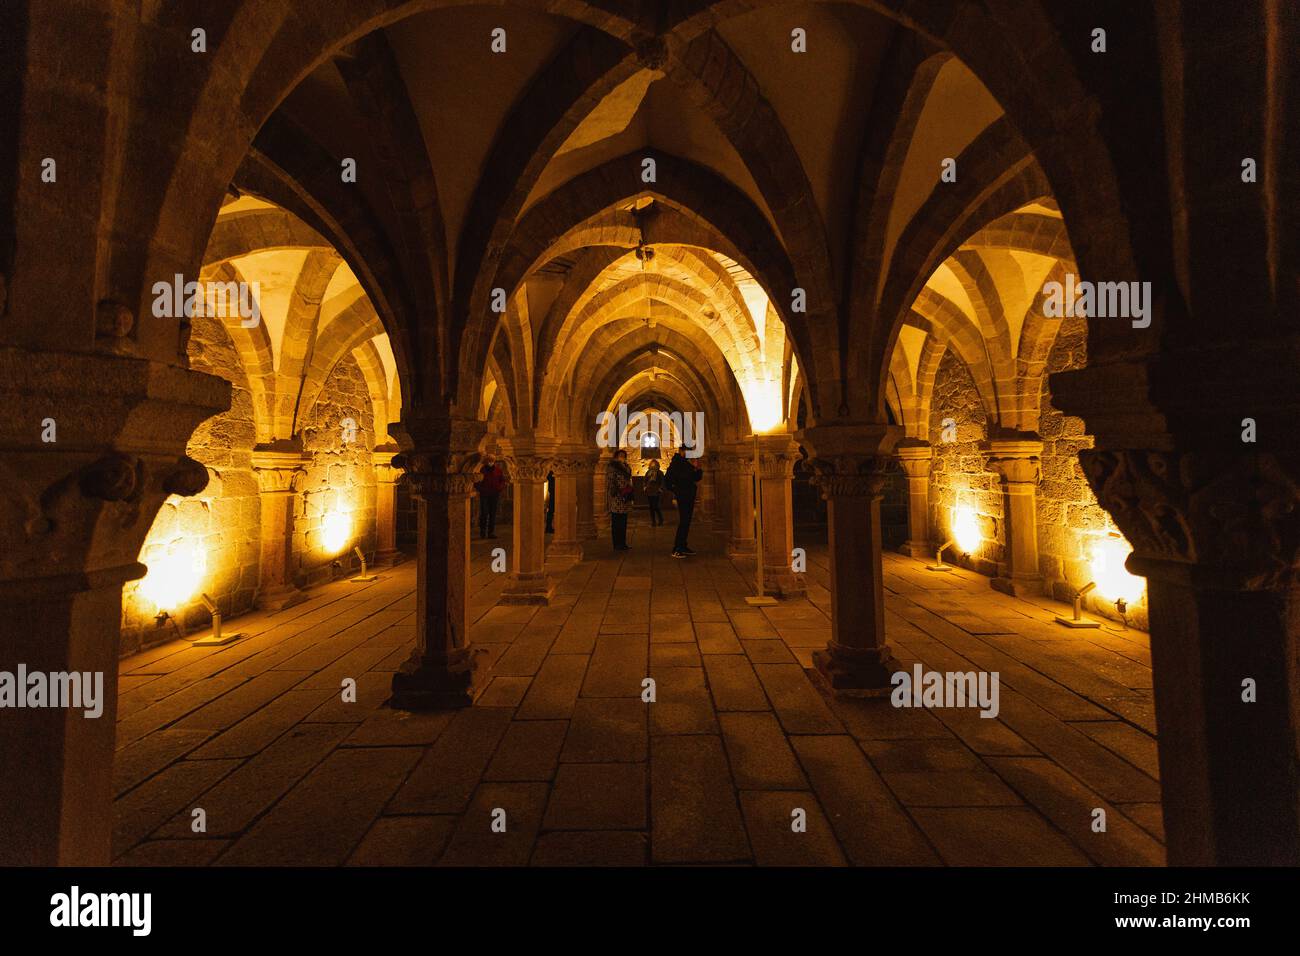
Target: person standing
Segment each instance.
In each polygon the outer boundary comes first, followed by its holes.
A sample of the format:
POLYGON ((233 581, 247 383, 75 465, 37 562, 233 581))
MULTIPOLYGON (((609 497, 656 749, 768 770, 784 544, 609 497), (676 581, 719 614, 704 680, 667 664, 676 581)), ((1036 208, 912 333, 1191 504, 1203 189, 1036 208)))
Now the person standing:
POLYGON ((644 492, 648 502, 652 526, 661 526, 665 523, 660 505, 664 476, 657 459, 651 459, 644 477, 644 492))
POLYGON ((480 539, 496 539, 495 526, 500 496, 507 482, 503 469, 497 464, 494 456, 490 453, 485 456, 484 463, 480 470, 481 477, 477 485, 480 497, 479 522, 480 539))
POLYGON ((556 479, 553 471, 548 471, 546 478, 545 534, 554 534, 554 529, 556 479))
POLYGON ((627 462, 627 452, 623 449, 617 449, 607 468, 606 479, 608 504, 613 547, 615 551, 631 550, 626 541, 628 518, 634 494, 631 469, 627 462))
POLYGON ((702 468, 684 454, 683 450, 679 448, 673 458, 665 475, 664 485, 677 498, 678 514, 678 523, 672 556, 680 558, 695 554, 688 544, 688 537, 696 500, 697 486, 702 478, 702 468))

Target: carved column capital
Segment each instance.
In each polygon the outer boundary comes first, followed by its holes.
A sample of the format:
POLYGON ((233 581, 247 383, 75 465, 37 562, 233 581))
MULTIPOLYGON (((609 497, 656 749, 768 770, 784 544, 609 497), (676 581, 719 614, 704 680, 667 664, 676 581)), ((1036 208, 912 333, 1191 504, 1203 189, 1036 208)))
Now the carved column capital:
POLYGON ((792 477, 795 464, 801 460, 796 442, 787 434, 761 436, 757 439, 758 445, 760 477, 765 480, 788 478, 792 477))
POLYGON ((884 456, 863 456, 841 455, 834 458, 816 458, 811 461, 813 472, 811 482, 826 500, 843 497, 881 498, 887 477, 888 458, 884 456))
POLYGON ((394 484, 401 478, 402 472, 392 464, 398 450, 392 447, 386 448, 376 448, 372 454, 373 466, 376 482, 382 484, 394 484))
POLYGON ((306 456, 299 450, 263 448, 255 448, 252 455, 253 470, 259 485, 259 489, 262 494, 288 494, 301 490, 306 473, 306 456))
POLYGON ((576 476, 588 472, 595 463, 586 456, 573 453, 565 453, 551 460, 551 470, 557 477, 576 476))
POLYGON ((480 460, 478 453, 453 452, 445 449, 432 450, 418 450, 394 456, 391 463, 394 468, 401 469, 413 496, 420 498, 439 496, 469 496, 472 492, 477 476, 474 472, 480 460))
POLYGON ((895 456, 908 479, 928 479, 933 461, 933 449, 929 443, 915 439, 905 439, 895 448, 895 456))
POLYGON ((502 457, 510 476, 514 481, 531 482, 540 482, 545 480, 548 474, 554 470, 556 459, 547 456, 523 454, 508 454, 502 457))
POLYGON ((998 474, 1009 485, 1036 485, 1041 477, 1041 455, 1043 443, 1035 438, 1019 438, 1015 439, 994 439, 984 442, 980 448, 988 455, 986 466, 988 471, 998 474))
POLYGON ((1183 564, 1182 574, 1195 573, 1208 586, 1269 590, 1293 585, 1300 576, 1300 461, 1259 452, 1227 453, 1173 452, 1131 449, 1110 451, 1094 449, 1079 452, 1083 470, 1101 506, 1107 510, 1135 549, 1131 561, 1140 574, 1151 577, 1183 564))
POLYGON ((827 500, 838 497, 881 498, 889 466, 896 446, 904 435, 901 427, 877 423, 849 422, 806 428, 797 433, 798 440, 809 450, 813 472, 812 482, 827 500))

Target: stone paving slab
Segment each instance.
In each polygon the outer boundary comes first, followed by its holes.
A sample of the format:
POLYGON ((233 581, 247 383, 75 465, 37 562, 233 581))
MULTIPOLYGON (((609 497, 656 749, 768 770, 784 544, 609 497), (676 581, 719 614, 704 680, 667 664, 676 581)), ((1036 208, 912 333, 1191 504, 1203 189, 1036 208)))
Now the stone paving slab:
POLYGON ((456 816, 400 816, 379 818, 371 828, 346 862, 349 866, 421 867, 434 865, 441 857, 458 822, 456 816))
POLYGON ((562 764, 558 769, 543 823, 546 830, 565 830, 644 829, 647 823, 646 764, 621 763, 617 764, 562 764))
POLYGON ((761 866, 843 866, 847 864, 830 825, 821 811, 813 794, 806 791, 780 792, 741 792, 740 797, 747 829, 753 844, 755 862, 761 866), (804 828, 796 831, 795 813, 803 815, 797 825, 804 828))
POLYGON ((216 861, 220 865, 309 865, 332 866, 344 863, 420 757, 413 747, 337 750, 312 772, 216 861))
POLYGON ((653 737, 651 748, 651 851, 653 863, 725 862, 749 860, 751 855, 721 739, 713 735, 653 737))
POLYGON ((559 759, 563 762, 610 763, 617 762, 644 762, 648 757, 648 713, 652 706, 639 699, 601 699, 583 698, 576 703, 559 759))

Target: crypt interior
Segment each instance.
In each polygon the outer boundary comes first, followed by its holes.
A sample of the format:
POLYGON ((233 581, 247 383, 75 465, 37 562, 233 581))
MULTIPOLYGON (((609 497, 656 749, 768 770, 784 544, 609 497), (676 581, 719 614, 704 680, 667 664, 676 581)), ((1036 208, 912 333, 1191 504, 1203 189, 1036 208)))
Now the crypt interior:
POLYGON ((612 0, 131 3, 17 0, 0 16, 0 670, 104 673, 104 711, 0 707, 0 862, 9 865, 1293 865, 1300 862, 1300 524, 1297 11, 1276 1, 1195 2, 612 0), (683 447, 702 468, 688 557, 674 558, 672 495, 661 528, 650 524, 642 473, 683 447), (617 428, 635 477, 628 552, 612 548, 602 413, 704 425, 648 437, 617 428), (894 706, 892 676, 914 669, 999 675, 998 708, 894 706), (1084 281, 1149 289, 1145 315, 1053 308, 1051 289, 1084 281), (476 482, 489 454, 508 477, 495 540, 479 536, 476 482))

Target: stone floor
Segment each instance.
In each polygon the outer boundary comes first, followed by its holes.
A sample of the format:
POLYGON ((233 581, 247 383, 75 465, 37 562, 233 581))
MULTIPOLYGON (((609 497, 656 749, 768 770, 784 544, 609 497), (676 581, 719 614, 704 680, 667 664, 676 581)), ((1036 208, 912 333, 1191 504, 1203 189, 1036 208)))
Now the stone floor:
POLYGON ((654 864, 865 865, 1164 864, 1147 635, 1118 627, 1071 632, 1051 623, 1061 604, 1006 597, 974 573, 934 574, 914 560, 887 554, 888 633, 903 662, 938 670, 998 670, 1002 707, 996 720, 961 709, 894 709, 887 699, 836 701, 821 694, 806 673, 812 651, 828 640, 825 551, 810 548, 809 597, 762 610, 746 607, 747 577, 699 532, 694 559, 670 559, 671 527, 651 530, 638 514, 631 552, 616 557, 605 541, 588 543, 588 559, 559 574, 556 602, 547 608, 495 606, 505 575, 491 573, 485 545, 474 542, 473 634, 492 679, 477 707, 456 712, 407 715, 384 707, 392 672, 408 654, 413 639, 414 565, 386 569, 372 585, 332 582, 296 608, 227 622, 247 637, 223 648, 197 648, 179 640, 121 661, 114 854, 121 864, 203 865, 654 864), (656 680, 657 702, 642 703, 642 680, 656 680), (341 684, 355 677, 357 702, 342 702, 341 684), (1094 808, 1105 810, 1105 832, 1094 832, 1094 808), (806 819, 806 833, 791 828, 798 809, 806 819))

